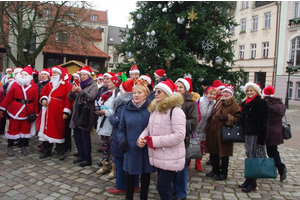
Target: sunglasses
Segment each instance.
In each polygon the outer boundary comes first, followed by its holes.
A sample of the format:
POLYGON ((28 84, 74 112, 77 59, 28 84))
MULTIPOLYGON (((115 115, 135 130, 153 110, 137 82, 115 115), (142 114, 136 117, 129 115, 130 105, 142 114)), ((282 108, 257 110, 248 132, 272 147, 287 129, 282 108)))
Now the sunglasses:
POLYGON ((160 90, 155 90, 154 93, 155 95, 157 93, 159 95, 163 92, 160 90))

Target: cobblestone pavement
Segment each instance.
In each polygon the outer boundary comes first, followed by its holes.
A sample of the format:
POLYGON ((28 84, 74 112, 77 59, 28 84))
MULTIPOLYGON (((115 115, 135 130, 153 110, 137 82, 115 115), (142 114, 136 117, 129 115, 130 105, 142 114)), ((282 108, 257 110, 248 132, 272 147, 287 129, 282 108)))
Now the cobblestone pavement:
MULTIPOLYGON (((45 159, 39 159, 38 149, 37 145, 39 142, 36 137, 30 140, 30 146, 28 147, 29 155, 27 156, 22 155, 20 148, 14 147, 15 155, 13 158, 6 155, 6 140, 2 134, 0 140, 0 199, 43 199, 47 200, 56 199, 108 199, 112 200, 117 199, 124 199, 125 195, 112 195, 107 193, 107 189, 115 186, 115 180, 109 180, 106 175, 99 176, 95 173, 98 170, 97 163, 100 159, 100 153, 96 152, 99 147, 99 137, 93 134, 93 150, 92 154, 93 162, 93 166, 82 168, 72 163, 75 158, 72 154, 76 152, 74 142, 72 151, 67 153, 65 161, 59 161, 54 151, 52 156, 45 159)), ((232 200, 237 199, 300 199, 300 150, 288 146, 286 141, 285 145, 279 145, 282 161, 286 164, 287 170, 287 179, 283 182, 279 182, 279 176, 275 179, 259 179, 257 191, 246 194, 236 186, 244 181, 243 173, 245 154, 243 144, 236 144, 234 148, 234 156, 230 158, 228 178, 226 181, 216 181, 211 178, 205 177, 205 173, 210 172, 211 166, 204 165, 209 155, 205 155, 202 161, 204 168, 204 172, 197 172, 194 168, 194 161, 192 161, 191 170, 189 174, 187 199, 228 199, 232 200)), ((300 133, 300 125, 298 122, 300 115, 300 108, 291 107, 287 112, 287 117, 293 128, 293 140, 298 137, 296 133, 300 133)), ((156 179, 156 174, 152 174, 151 183, 149 193, 149 199, 159 199, 157 191, 155 187, 156 179)), ((135 199, 139 199, 139 194, 135 192, 135 199)))

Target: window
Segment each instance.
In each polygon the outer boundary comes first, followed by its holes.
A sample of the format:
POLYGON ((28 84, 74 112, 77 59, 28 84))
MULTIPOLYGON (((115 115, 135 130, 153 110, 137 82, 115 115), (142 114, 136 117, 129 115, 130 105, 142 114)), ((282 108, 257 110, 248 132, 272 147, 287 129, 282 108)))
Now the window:
POLYGON ((114 55, 113 56, 113 60, 114 64, 116 62, 118 62, 118 55, 116 54, 114 55))
POLYGON ((69 13, 69 17, 74 18, 74 13, 69 13))
POLYGON ((300 37, 298 37, 294 38, 291 42, 291 58, 293 62, 293 66, 300 65, 300 37))
POLYGON ((57 33, 57 35, 55 36, 57 36, 56 40, 61 41, 68 41, 69 39, 69 34, 66 32, 59 32, 61 33, 57 33))
POLYGON ((251 57, 253 60, 256 56, 256 44, 251 44, 251 57))
POLYGON ((49 15, 51 11, 49 10, 51 9, 45 9, 44 12, 45 15, 49 15))
POLYGON ((288 93, 288 97, 291 98, 292 98, 293 88, 293 82, 290 81, 289 84, 288 93))
POLYGON ((300 82, 297 82, 297 99, 300 99, 300 82))
POLYGON ((253 25, 252 26, 252 31, 257 31, 258 29, 258 16, 256 16, 252 18, 253 25))
POLYGON ((234 46, 231 46, 231 49, 232 53, 235 53, 234 46))
POLYGON ((248 8, 249 4, 248 6, 248 1, 242 1, 241 4, 241 9, 248 8))
POLYGON ((47 59, 47 67, 48 69, 53 67, 54 66, 60 65, 59 64, 59 59, 47 59))
POLYGON ((96 21, 97 20, 97 16, 96 15, 92 15, 91 18, 91 20, 96 21))
POLYGON ((241 32, 245 32, 246 30, 246 19, 242 19, 244 20, 241 20, 241 32))
POLYGON ((265 87, 266 73, 267 72, 255 72, 255 81, 253 82, 260 84, 261 88, 264 88, 265 87))
POLYGON ((300 2, 295 2, 294 5, 294 18, 299 18, 300 16, 300 2))
POLYGON ((242 45, 240 47, 240 52, 239 57, 240 59, 244 59, 244 54, 245 48, 244 47, 246 46, 242 45))
POLYGON ((99 71, 100 71, 100 63, 98 62, 94 62, 90 61, 90 67, 95 69, 99 71))
POLYGON ((269 46, 269 42, 264 42, 263 45, 263 56, 262 54, 263 58, 268 58, 269 46))
POLYGON ((235 26, 233 24, 230 29, 230 33, 233 35, 235 35, 235 26))
POLYGON ((270 28, 271 24, 271 13, 266 13, 265 16, 265 24, 264 28, 270 28))
POLYGON ((249 82, 249 72, 244 72, 243 74, 244 76, 243 81, 244 85, 249 82))

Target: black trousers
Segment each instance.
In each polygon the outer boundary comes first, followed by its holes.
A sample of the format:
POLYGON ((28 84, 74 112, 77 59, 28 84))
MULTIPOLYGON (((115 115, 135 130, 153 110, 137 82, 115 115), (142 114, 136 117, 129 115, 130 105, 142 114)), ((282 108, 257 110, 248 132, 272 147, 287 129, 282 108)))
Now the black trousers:
MULTIPOLYGON (((21 142, 21 146, 28 146, 28 138, 20 138, 21 142)), ((7 140, 8 144, 8 147, 10 147, 14 146, 14 140, 10 139, 7 140)))
MULTIPOLYGON (((51 155, 51 153, 54 143, 49 143, 48 141, 44 141, 43 144, 44 144, 43 153, 43 154, 47 155, 51 155)), ((59 155, 63 155, 64 153, 64 145, 63 143, 59 144, 61 143, 56 143, 56 150, 58 154, 59 155)))
POLYGON ((172 200, 173 198, 173 194, 172 181, 174 178, 176 174, 176 172, 174 171, 165 170, 157 168, 157 190, 159 194, 161 200, 172 200))
POLYGON ((284 169, 286 169, 286 167, 281 161, 280 155, 278 151, 278 146, 276 145, 274 146, 268 146, 266 147, 267 151, 267 153, 268 157, 273 158, 274 158, 275 164, 278 171, 280 175, 283 173, 284 169))
MULTIPOLYGON (((4 118, 1 118, 0 134, 4 134, 5 133, 5 129, 7 117, 2 117, 4 118)), ((7 115, 5 114, 4 114, 5 116, 7 115)))
POLYGON ((227 175, 228 171, 229 160, 229 156, 225 156, 219 157, 217 154, 211 153, 210 156, 212 167, 212 172, 213 170, 216 174, 221 175, 227 175), (221 160, 221 165, 220 163, 221 160))
MULTIPOLYGON (((150 183, 150 173, 143 173, 141 176, 141 182, 140 199, 143 200, 147 200, 148 196, 148 192, 150 183)), ((135 185, 136 175, 130 175, 127 171, 126 176, 126 200, 133 200, 134 189, 135 185)))
POLYGON ((73 129, 69 128, 69 126, 71 118, 71 117, 70 115, 66 121, 65 128, 65 142, 63 143, 64 145, 64 150, 66 151, 70 150, 71 151, 72 144, 71 141, 71 130, 73 129))

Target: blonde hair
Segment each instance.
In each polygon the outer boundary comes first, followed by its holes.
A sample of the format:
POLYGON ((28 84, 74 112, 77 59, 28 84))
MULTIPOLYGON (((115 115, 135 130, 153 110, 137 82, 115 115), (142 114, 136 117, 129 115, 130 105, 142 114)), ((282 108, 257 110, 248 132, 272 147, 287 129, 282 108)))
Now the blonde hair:
POLYGON ((143 91, 148 97, 150 93, 148 86, 147 88, 147 85, 139 83, 137 84, 132 88, 132 92, 136 89, 141 89, 139 90, 143 91))
POLYGON ((217 93, 217 89, 215 88, 211 88, 205 92, 207 93, 205 94, 212 93, 214 93, 212 92, 217 93))
MULTIPOLYGON (((251 88, 257 92, 257 96, 258 95, 262 98, 260 99, 264 99, 264 98, 261 92, 255 89, 254 87, 250 86, 246 88, 245 89, 245 94, 248 88, 251 88)), ((248 98, 247 93, 246 96, 242 101, 243 102, 248 98)))

